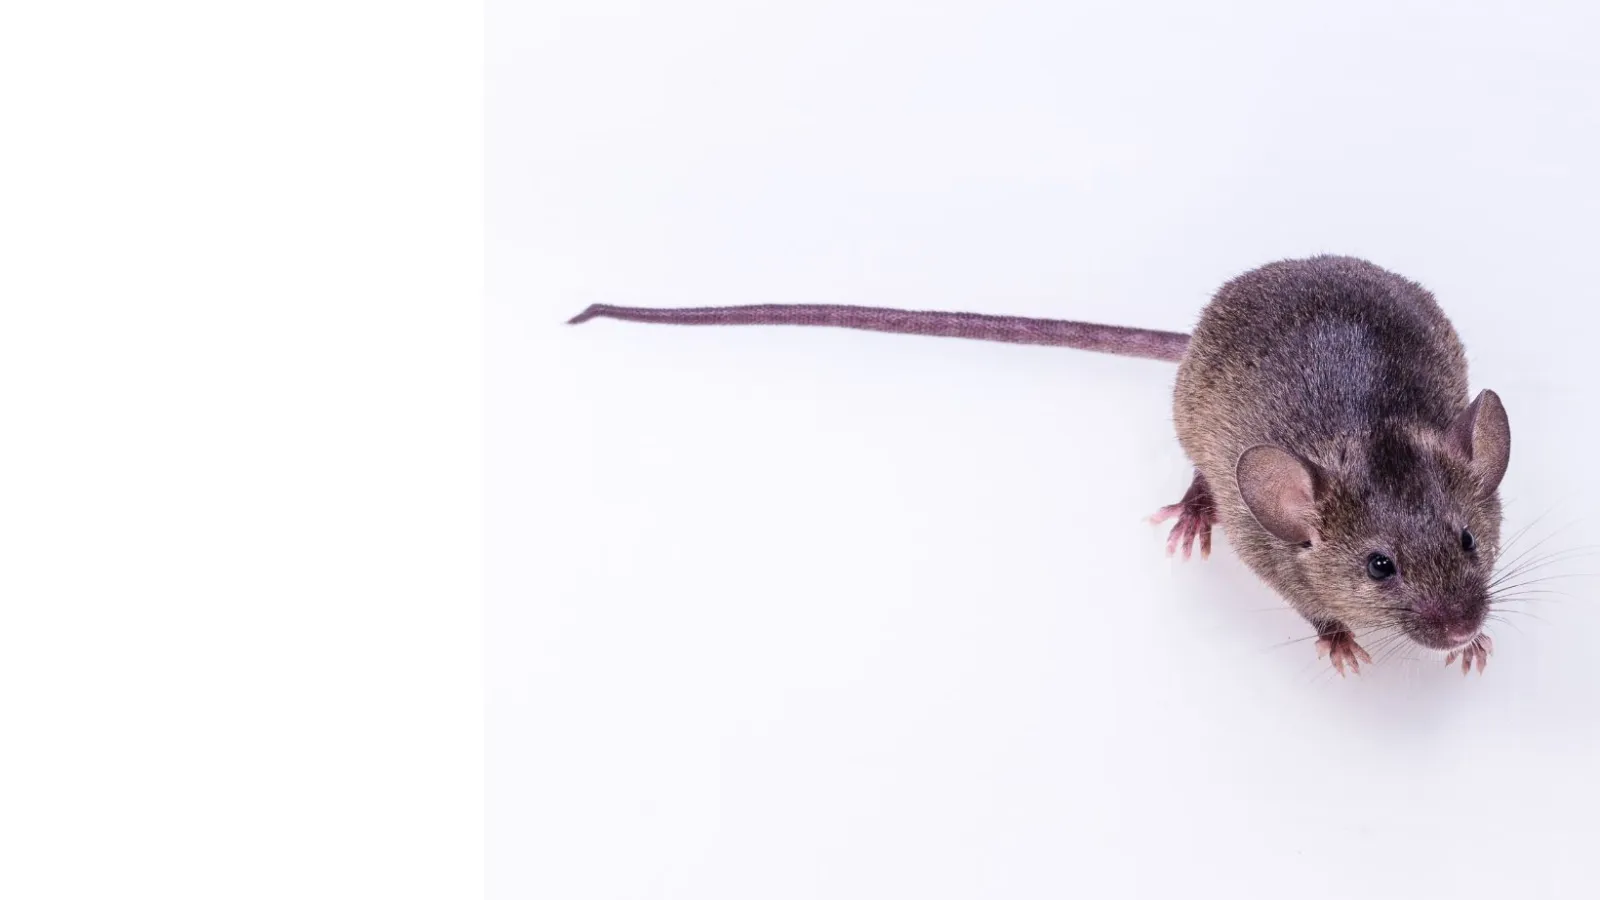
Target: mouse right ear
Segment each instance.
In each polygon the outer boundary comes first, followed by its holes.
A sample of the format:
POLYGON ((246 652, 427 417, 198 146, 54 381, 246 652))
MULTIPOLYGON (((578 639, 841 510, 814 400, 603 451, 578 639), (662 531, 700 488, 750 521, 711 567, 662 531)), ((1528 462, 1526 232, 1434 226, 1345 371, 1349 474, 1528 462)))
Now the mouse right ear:
POLYGON ((1258 445, 1245 450, 1236 466, 1236 479, 1243 500, 1259 524, 1271 534, 1291 543, 1302 544, 1311 541, 1314 535, 1313 523, 1315 519, 1315 472, 1311 464, 1278 447, 1270 445, 1258 445))
POLYGON ((1484 389, 1457 418, 1449 430, 1450 439, 1457 452, 1468 461, 1479 482, 1483 496, 1491 495, 1497 489, 1509 464, 1510 434, 1507 414, 1495 391, 1484 389))

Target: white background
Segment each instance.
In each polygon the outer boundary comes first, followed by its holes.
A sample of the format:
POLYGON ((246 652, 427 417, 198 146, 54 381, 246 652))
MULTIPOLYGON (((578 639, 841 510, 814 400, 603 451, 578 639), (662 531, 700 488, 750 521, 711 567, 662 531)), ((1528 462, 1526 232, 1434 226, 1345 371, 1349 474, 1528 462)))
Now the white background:
POLYGON ((1208 563, 1171 564, 1144 515, 1180 497, 1190 476, 1170 425, 1171 365, 1049 349, 805 329, 673 329, 603 321, 572 329, 561 322, 591 302, 658 306, 818 301, 1066 317, 1186 331, 1216 286, 1258 263, 1322 251, 1362 255, 1431 286, 1470 348, 1473 384, 1504 396, 1517 438, 1506 484, 1507 524, 1556 550, 1594 544, 1595 339, 1600 137, 1600 20, 1581 3, 940 3, 640 4, 579 0, 489 8, 489 875, 492 897, 745 897, 1592 896, 1600 780, 1600 672, 1593 661, 1596 581, 1556 583, 1571 595, 1509 613, 1487 674, 1466 679, 1420 650, 1341 681, 1313 653, 1305 627, 1220 544, 1208 563))
POLYGON ((61 898, 471 898, 482 893, 482 186, 482 17, 471 4, 296 0, 268 4, 75 2, 0 7, 0 743, 0 895, 10 900, 61 898))

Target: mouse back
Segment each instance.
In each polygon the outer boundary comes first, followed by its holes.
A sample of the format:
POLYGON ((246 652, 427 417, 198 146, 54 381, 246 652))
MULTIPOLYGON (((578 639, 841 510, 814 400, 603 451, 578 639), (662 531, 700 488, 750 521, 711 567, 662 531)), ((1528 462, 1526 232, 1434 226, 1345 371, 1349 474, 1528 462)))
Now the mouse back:
POLYGON ((1178 375, 1175 410, 1180 438, 1192 452, 1225 449, 1229 466, 1248 445, 1264 442, 1303 445, 1363 429, 1379 421, 1417 421, 1444 428, 1467 402, 1467 368, 1463 348, 1454 329, 1430 293, 1420 285, 1361 259, 1326 256, 1272 263, 1227 282, 1203 312, 1178 375))

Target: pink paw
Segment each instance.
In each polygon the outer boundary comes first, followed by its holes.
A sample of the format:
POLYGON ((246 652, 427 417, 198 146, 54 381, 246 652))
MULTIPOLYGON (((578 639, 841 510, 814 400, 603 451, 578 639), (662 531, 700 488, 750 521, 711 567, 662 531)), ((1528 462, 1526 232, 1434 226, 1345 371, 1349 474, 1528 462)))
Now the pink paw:
POLYGON ((1166 552, 1169 557, 1174 555, 1181 545, 1184 560, 1190 560, 1194 542, 1199 541, 1201 559, 1208 558, 1211 548, 1211 531, 1217 520, 1216 505, 1203 478, 1197 471, 1190 488, 1178 503, 1163 507, 1150 517, 1151 524, 1158 524, 1174 517, 1178 518, 1169 535, 1166 552))
POLYGON ((1472 643, 1463 648, 1448 653, 1445 662, 1447 666, 1452 664, 1459 658, 1461 662, 1461 668, 1464 675, 1469 673, 1475 664, 1480 675, 1487 664, 1488 657, 1493 651, 1493 641, 1485 634, 1480 634, 1472 643))
POLYGON ((1335 670, 1343 677, 1346 673, 1346 665, 1355 675, 1360 673, 1359 662, 1371 664, 1372 660, 1366 651, 1358 645, 1350 632, 1342 630, 1322 635, 1317 642, 1318 658, 1329 657, 1335 670))

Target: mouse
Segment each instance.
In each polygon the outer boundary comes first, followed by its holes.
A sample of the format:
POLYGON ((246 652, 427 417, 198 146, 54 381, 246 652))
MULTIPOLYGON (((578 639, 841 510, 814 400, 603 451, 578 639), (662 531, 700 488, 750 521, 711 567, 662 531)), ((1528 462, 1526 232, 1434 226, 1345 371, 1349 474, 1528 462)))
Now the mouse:
POLYGON ((1167 555, 1210 557, 1213 528, 1223 528, 1238 558, 1315 629, 1316 651, 1341 677, 1373 662, 1367 647, 1405 642, 1444 655, 1445 664, 1482 672, 1494 647, 1485 625, 1496 595, 1495 566, 1502 551, 1502 509, 1498 490, 1509 465, 1510 431, 1506 409, 1492 389, 1469 394, 1467 359, 1460 338, 1430 290, 1367 260, 1350 256, 1322 255, 1271 262, 1229 279, 1211 296, 1190 333, 1051 319, 856 306, 792 304, 667 309, 593 304, 568 322, 575 325, 598 318, 675 325, 806 325, 1063 347, 1176 363, 1172 411, 1176 436, 1194 471, 1183 497, 1148 517, 1157 524, 1171 521, 1167 555))

